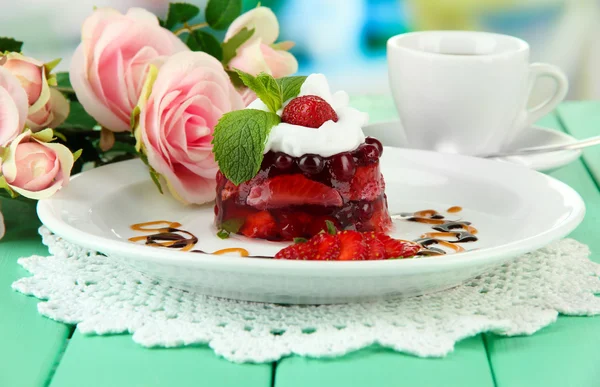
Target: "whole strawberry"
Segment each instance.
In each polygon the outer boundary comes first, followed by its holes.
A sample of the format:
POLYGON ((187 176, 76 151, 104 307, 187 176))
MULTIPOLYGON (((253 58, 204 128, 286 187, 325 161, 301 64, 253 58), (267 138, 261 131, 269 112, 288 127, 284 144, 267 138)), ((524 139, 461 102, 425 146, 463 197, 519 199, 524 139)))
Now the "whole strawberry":
POLYGON ((313 95, 306 95, 292 99, 284 109, 281 118, 282 122, 290 124, 314 128, 319 128, 324 123, 329 120, 336 122, 338 121, 338 117, 334 109, 323 98, 313 95))

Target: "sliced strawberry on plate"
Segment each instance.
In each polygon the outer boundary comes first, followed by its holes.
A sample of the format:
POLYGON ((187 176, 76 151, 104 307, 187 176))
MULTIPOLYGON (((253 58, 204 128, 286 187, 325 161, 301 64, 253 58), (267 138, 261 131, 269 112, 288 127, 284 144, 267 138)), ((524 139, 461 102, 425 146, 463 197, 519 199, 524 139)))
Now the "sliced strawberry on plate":
POLYGON ((379 240, 375 232, 370 232, 366 233, 363 233, 363 240, 366 246, 366 260, 380 260, 386 258, 385 250, 385 246, 382 241, 379 240))
POLYGON ((311 180, 300 174, 294 174, 292 175, 283 175, 277 176, 253 187, 252 188, 246 200, 248 205, 252 206, 259 209, 278 208, 294 205, 315 205, 341 207, 343 203, 341 196, 336 190, 321 183, 311 180))
POLYGON ((271 214, 267 211, 263 211, 251 214, 247 216, 243 226, 240 228, 240 233, 247 237, 252 238, 267 238, 275 233, 277 225, 275 220, 271 214))
POLYGON ((338 232, 337 237, 339 239, 340 247, 340 251, 339 256, 337 259, 342 261, 353 260, 364 260, 366 256, 366 246, 363 241, 363 237, 361 233, 356 231, 348 231, 344 231, 338 232))
POLYGON ((313 244, 314 254, 314 260, 337 260, 340 253, 340 240, 336 235, 332 235, 324 232, 319 234, 312 238, 306 243, 313 244))
POLYGON ((314 256, 314 246, 310 243, 304 242, 302 243, 296 243, 289 246, 279 251, 275 256, 276 259, 306 260, 311 260, 314 256))
POLYGON ((385 259, 406 258, 411 257, 415 255, 421 250, 421 246, 416 243, 410 241, 402 240, 395 239, 389 236, 382 233, 376 233, 377 237, 383 244, 385 248, 385 259))

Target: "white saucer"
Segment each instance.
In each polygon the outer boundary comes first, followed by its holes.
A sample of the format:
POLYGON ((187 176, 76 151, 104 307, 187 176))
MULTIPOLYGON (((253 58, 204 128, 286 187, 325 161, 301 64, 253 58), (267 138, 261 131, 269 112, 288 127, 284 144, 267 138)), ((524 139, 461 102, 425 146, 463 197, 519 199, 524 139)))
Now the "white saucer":
MULTIPOLYGON (((555 152, 523 156, 514 156, 495 159, 525 166, 538 171, 547 172, 557 169, 570 163, 580 157, 582 151, 574 150, 567 150, 555 152)), ((576 141, 574 137, 556 130, 536 126, 532 126, 521 135, 507 150, 543 146, 564 144, 576 141)), ((390 121, 371 124, 362 129, 366 135, 378 138, 384 145, 405 148, 411 148, 402 134, 399 121, 390 121)))
MULTIPOLYGON (((585 212, 583 200, 574 190, 556 179, 512 164, 457 155, 386 147, 381 160, 381 170, 386 180, 386 191, 390 213, 395 214, 431 209, 437 210, 449 220, 471 221, 479 241, 464 243, 465 252, 433 257, 398 260, 370 261, 294 261, 209 254, 218 250, 235 247, 247 249, 250 255, 271 257, 287 244, 234 236, 224 240, 217 238, 214 223, 213 204, 186 207, 157 191, 149 177, 147 169, 139 159, 122 162, 84 172, 74 177, 70 184, 51 198, 38 201, 38 216, 51 231, 69 241, 106 254, 111 259, 119 261, 167 284, 209 295, 246 300, 283 303, 337 303, 422 294, 452 287, 526 252, 530 252, 567 235, 581 222, 585 212), (199 240, 193 248, 208 253, 194 253, 130 242, 127 238, 149 235, 129 228, 133 223, 163 220, 182 223, 176 228, 192 232, 199 240), (446 210, 455 205, 463 208, 459 213, 450 213, 446 210)), ((432 230, 430 225, 400 219, 394 221, 395 228, 390 234, 396 238, 415 239, 432 230)))

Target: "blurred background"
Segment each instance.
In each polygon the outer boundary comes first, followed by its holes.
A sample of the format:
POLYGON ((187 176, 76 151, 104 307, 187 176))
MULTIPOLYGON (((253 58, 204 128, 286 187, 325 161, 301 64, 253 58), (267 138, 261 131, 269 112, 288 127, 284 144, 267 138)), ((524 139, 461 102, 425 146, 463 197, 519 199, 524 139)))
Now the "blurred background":
MULTIPOLYGON (((532 49, 532 61, 543 61, 558 65, 568 74, 571 85, 568 99, 600 99, 600 0, 262 0, 261 4, 272 8, 278 16, 281 27, 280 40, 291 40, 297 42, 292 51, 299 60, 301 73, 321 72, 328 76, 333 89, 344 89, 354 94, 388 94, 385 44, 390 36, 409 31, 435 29, 460 29, 489 31, 513 35, 529 41, 532 49)), ((65 58, 59 68, 67 70, 71 54, 79 42, 81 22, 92 12, 94 6, 110 6, 123 11, 133 6, 145 7, 163 18, 169 5, 167 0, 0 0, 0 36, 11 36, 25 42, 24 53, 46 61, 59 57, 65 58)), ((244 9, 256 7, 257 1, 244 0, 244 9)), ((201 7, 206 3, 202 0, 187 0, 201 7)))

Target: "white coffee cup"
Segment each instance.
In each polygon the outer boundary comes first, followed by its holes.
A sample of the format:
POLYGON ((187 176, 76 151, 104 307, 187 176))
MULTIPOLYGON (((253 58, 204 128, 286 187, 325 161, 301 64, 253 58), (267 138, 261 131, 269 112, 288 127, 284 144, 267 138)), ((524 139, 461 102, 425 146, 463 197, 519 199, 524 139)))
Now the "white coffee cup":
POLYGON ((415 148, 435 150, 441 152, 474 155, 483 155, 501 150, 537 120, 551 111, 564 99, 568 89, 568 81, 564 73, 556 66, 542 63, 529 63, 529 45, 523 40, 510 36, 481 32, 459 31, 427 31, 402 34, 390 38, 387 43, 387 52, 390 84, 408 146, 415 148), (529 109, 527 103, 535 82, 540 77, 551 77, 556 83, 555 92, 539 105, 529 109))

